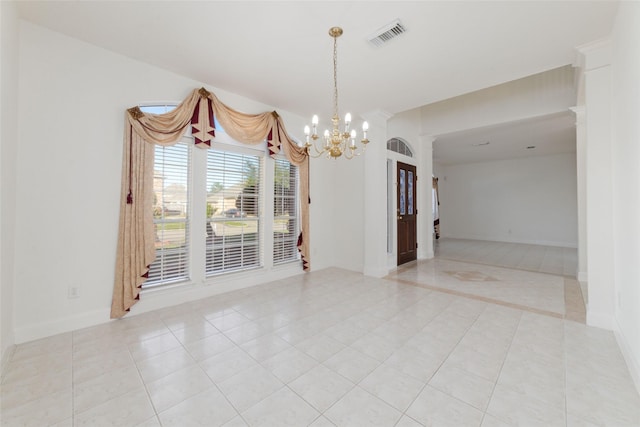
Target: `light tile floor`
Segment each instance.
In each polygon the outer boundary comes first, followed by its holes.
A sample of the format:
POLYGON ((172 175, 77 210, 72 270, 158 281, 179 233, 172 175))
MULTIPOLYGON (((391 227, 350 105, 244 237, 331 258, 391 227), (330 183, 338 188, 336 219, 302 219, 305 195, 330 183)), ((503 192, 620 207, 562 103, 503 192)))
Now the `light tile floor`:
MULTIPOLYGON (((18 345, 1 381, 1 426, 341 426, 640 426, 640 401, 613 334, 547 313, 543 315, 524 306, 515 309, 509 303, 425 288, 422 284, 394 278, 376 279, 339 269, 327 269, 268 284, 128 318, 98 326, 18 345)), ((449 290, 438 280, 452 281, 451 276, 428 276, 434 287, 449 290)), ((461 271, 477 269, 470 263, 456 266, 461 271)))
POLYGON ((575 277, 577 270, 577 249, 573 248, 500 242, 460 239, 441 238, 435 241, 435 254, 437 258, 462 261, 536 272, 575 277))

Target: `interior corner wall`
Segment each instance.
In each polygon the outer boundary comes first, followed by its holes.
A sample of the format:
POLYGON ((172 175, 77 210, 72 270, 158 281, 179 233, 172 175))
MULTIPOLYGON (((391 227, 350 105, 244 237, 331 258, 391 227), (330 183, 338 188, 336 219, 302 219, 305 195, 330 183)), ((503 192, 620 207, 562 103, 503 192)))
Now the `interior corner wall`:
POLYGON ((640 162, 640 84, 638 77, 640 73, 640 2, 621 2, 612 35, 611 87, 612 93, 612 142, 613 206, 614 263, 615 273, 615 308, 614 313, 616 334, 637 387, 640 391, 640 262, 640 170, 638 166, 640 162))
MULTIPOLYGON (((17 343, 40 337, 108 321, 113 285, 119 209, 124 115, 126 108, 146 102, 180 102, 192 89, 205 85, 225 103, 238 110, 252 113, 273 110, 274 108, 149 65, 24 21, 20 21, 18 114, 20 138, 9 143, 17 147, 16 186, 14 328, 17 343), (79 288, 80 297, 71 299, 67 297, 70 285, 79 288)), ((320 197, 321 205, 313 203, 311 209, 311 240, 312 268, 328 264, 324 250, 317 250, 315 245, 321 244, 321 231, 313 220, 323 212, 334 210, 333 200, 320 197)), ((323 163, 315 162, 312 167, 311 198, 318 196, 324 183, 319 177, 332 171, 323 163)), ((278 110, 291 134, 301 136, 304 119, 287 112, 278 110)), ((341 218, 350 217, 350 211, 340 212, 341 218)), ((149 303, 143 299, 135 308, 149 303)), ((176 294, 173 305, 183 296, 176 294)))
POLYGON ((15 258, 14 253, 16 213, 15 205, 16 191, 16 167, 18 132, 18 118, 16 105, 18 104, 18 56, 19 46, 18 35, 19 21, 15 2, 0 2, 0 357, 2 361, 2 367, 7 362, 9 353, 15 341, 14 332, 14 272, 15 258))
POLYGON ((577 247, 577 190, 575 153, 476 163, 439 166, 440 225, 442 237, 496 241, 569 247, 577 247))

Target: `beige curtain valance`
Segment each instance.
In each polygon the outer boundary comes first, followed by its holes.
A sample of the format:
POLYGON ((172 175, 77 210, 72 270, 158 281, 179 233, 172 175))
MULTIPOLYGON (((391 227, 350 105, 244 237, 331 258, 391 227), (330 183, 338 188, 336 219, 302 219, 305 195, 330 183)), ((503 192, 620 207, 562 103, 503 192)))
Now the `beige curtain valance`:
POLYGON ((123 317, 138 300, 141 286, 147 278, 150 264, 155 260, 155 235, 153 225, 153 190, 154 144, 171 145, 177 143, 190 125, 196 145, 202 148, 209 148, 215 135, 215 119, 234 140, 247 144, 259 144, 266 139, 270 156, 274 157, 282 150, 286 158, 299 169, 302 231, 298 241, 298 247, 302 258, 304 271, 310 268, 309 251, 309 161, 305 150, 289 137, 280 117, 275 111, 256 114, 246 114, 230 108, 218 100, 216 96, 202 87, 195 90, 173 110, 164 114, 151 114, 142 112, 138 107, 127 109, 125 117, 124 147, 119 228, 116 263, 116 271, 111 312, 111 318, 123 317))

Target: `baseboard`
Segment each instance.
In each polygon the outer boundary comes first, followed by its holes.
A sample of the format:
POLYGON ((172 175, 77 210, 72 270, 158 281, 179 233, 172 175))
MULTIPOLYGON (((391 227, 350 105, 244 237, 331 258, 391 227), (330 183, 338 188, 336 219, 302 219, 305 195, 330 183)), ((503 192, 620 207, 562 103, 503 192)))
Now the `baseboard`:
POLYGON ((132 307, 130 314, 134 315, 193 301, 268 283, 277 280, 282 280, 297 275, 304 274, 298 264, 292 264, 274 268, 257 276, 254 271, 237 273, 218 277, 205 284, 188 284, 162 289, 143 291, 140 301, 132 307))
POLYGON ((419 249, 418 252, 417 257, 419 260, 430 259, 434 258, 435 255, 433 249, 428 249, 424 251, 423 251, 419 249))
MULTIPOLYGON (((156 290, 143 291, 141 300, 132 307, 130 315, 139 314, 191 301, 262 284, 276 280, 280 280, 298 274, 303 274, 298 264, 291 264, 277 267, 258 276, 254 273, 240 273, 216 279, 215 283, 201 284, 191 284, 156 290)), ((15 344, 19 344, 59 334, 73 331, 110 322, 110 306, 102 309, 70 316, 58 319, 29 325, 14 329, 15 344)))
POLYGON ((640 362, 637 357, 633 353, 625 336, 622 332, 619 324, 616 319, 615 323, 614 332, 615 336, 624 358, 637 391, 640 395, 640 362))
POLYGON ((5 350, 1 356, 0 365, 0 379, 3 378, 8 366, 16 347, 15 345, 9 345, 5 350))
POLYGON ((587 305, 586 325, 596 327, 603 329, 612 331, 614 328, 615 321, 613 316, 609 314, 590 311, 587 305))
POLYGON ((576 275, 577 280, 580 282, 588 282, 588 276, 587 272, 583 271, 578 271, 576 275))
POLYGON ((363 274, 370 277, 380 278, 385 276, 389 274, 389 269, 383 266, 377 265, 375 266, 365 266, 364 271, 363 269, 363 274))
POLYGON ((110 309, 102 309, 90 312, 69 316, 56 320, 38 323, 15 329, 15 343, 19 344, 51 336, 105 323, 110 320, 110 309))
POLYGON ((441 238, 449 239, 470 240, 474 240, 494 242, 505 243, 527 244, 530 245, 547 246, 567 248, 578 248, 577 243, 573 242, 563 242, 542 240, 530 239, 520 239, 504 237, 495 237, 479 235, 446 235, 442 234, 441 238))

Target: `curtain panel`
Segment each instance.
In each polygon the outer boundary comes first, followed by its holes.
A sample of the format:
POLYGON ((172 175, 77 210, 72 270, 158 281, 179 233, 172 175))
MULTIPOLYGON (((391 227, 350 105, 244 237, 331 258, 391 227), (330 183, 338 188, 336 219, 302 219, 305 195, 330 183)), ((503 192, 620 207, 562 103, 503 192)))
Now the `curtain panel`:
POLYGON ((435 239, 439 239, 440 235, 440 227, 439 206, 440 202, 439 201, 438 178, 434 177, 432 179, 432 185, 433 201, 432 199, 433 207, 434 230, 435 239))
POLYGON ((256 114, 246 114, 230 108, 218 100, 213 93, 201 88, 194 91, 172 111, 157 115, 142 112, 138 107, 129 108, 125 114, 125 124, 119 229, 117 249, 115 278, 111 311, 111 318, 119 318, 125 315, 138 300, 142 284, 146 281, 151 263, 155 260, 155 235, 153 223, 153 192, 154 144, 167 146, 177 143, 190 125, 195 144, 201 148, 209 148, 215 135, 214 116, 226 132, 234 139, 242 143, 255 145, 267 140, 269 155, 273 158, 282 150, 286 158, 299 169, 300 178, 301 220, 301 233, 298 240, 304 270, 310 269, 309 247, 309 161, 305 149, 297 145, 289 136, 280 117, 275 111, 256 114))

